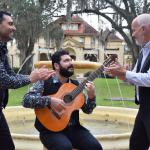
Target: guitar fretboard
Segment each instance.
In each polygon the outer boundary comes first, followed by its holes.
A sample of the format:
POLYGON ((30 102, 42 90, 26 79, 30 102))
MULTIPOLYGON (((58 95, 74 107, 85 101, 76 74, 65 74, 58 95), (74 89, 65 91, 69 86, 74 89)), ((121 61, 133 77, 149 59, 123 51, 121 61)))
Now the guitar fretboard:
POLYGON ((83 91, 83 90, 85 87, 86 83, 89 83, 87 82, 92 81, 100 75, 100 72, 101 74, 104 70, 104 67, 108 66, 115 58, 111 59, 113 58, 110 58, 106 59, 104 63, 103 62, 103 66, 102 64, 98 69, 93 72, 84 80, 68 95, 71 95, 72 96, 72 100, 74 100, 75 97, 82 91, 83 91))
POLYGON ((99 76, 102 71, 103 73, 104 67, 103 65, 95 71, 93 72, 84 80, 70 93, 72 95, 73 99, 82 91, 83 91, 83 90, 85 87, 86 83, 89 83, 87 82, 92 81, 99 76))

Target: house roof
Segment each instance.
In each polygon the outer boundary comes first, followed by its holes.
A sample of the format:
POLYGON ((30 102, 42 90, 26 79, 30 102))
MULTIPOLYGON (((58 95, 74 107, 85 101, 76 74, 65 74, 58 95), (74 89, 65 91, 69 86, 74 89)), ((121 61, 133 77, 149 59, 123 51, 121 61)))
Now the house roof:
MULTIPOLYGON (((74 23, 83 24, 84 25, 84 29, 83 33, 67 33, 65 34, 78 35, 95 35, 95 36, 99 35, 99 32, 86 22, 81 18, 78 16, 74 16, 72 17, 70 22, 73 24, 74 23)), ((67 21, 66 16, 62 16, 55 21, 55 22, 60 24, 68 22, 67 21)))
MULTIPOLYGON (((80 17, 77 15, 76 16, 72 16, 71 20, 69 21, 73 24, 74 23, 83 24, 84 26, 85 27, 83 32, 82 33, 76 32, 66 32, 65 35, 81 35, 79 36, 84 35, 99 36, 100 34, 100 33, 85 21, 80 17)), ((124 41, 116 35, 117 34, 111 33, 108 38, 108 41, 113 42, 113 41, 117 42, 117 41, 119 42, 124 41)), ((67 19, 65 15, 62 16, 58 18, 58 19, 53 22, 57 23, 62 24, 64 23, 67 23, 67 19)))
POLYGON ((114 41, 115 42, 119 42, 124 41, 115 34, 111 33, 108 38, 108 41, 113 42, 114 41))

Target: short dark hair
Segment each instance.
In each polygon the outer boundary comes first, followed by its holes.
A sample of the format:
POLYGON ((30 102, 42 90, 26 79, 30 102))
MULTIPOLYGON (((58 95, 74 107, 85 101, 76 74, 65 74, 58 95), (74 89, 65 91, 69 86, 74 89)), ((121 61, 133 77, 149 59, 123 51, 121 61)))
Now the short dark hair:
POLYGON ((0 24, 3 20, 4 18, 4 15, 10 16, 12 15, 8 12, 4 11, 0 11, 0 24))
POLYGON ((52 58, 52 66, 55 71, 54 63, 58 63, 59 64, 61 60, 61 56, 65 55, 69 55, 69 52, 68 52, 64 50, 60 50, 56 52, 52 55, 51 60, 52 58))

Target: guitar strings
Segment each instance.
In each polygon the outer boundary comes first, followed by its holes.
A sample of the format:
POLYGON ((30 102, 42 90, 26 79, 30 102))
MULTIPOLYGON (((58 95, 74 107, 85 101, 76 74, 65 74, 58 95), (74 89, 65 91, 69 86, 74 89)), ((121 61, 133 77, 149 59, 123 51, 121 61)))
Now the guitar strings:
POLYGON ((105 68, 111 61, 112 63, 112 60, 109 56, 104 62, 102 66, 95 71, 90 74, 89 77, 79 84, 80 85, 76 87, 70 94, 72 96, 72 100, 73 99, 81 92, 88 81, 92 81, 93 80, 98 76, 99 76, 99 74, 104 70, 104 66, 105 68))

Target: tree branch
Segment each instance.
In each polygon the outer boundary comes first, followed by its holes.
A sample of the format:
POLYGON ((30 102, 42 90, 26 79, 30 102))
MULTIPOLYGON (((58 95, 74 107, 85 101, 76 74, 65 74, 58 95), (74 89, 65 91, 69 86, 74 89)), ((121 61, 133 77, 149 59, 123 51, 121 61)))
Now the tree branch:
POLYGON ((135 8, 135 4, 134 0, 128 0, 130 8, 131 8, 132 16, 134 18, 137 16, 135 8))
POLYGON ((124 38, 125 40, 128 44, 129 45, 131 46, 132 44, 132 42, 129 38, 125 33, 122 28, 123 27, 121 27, 116 24, 117 23, 113 21, 110 17, 105 14, 100 12, 99 10, 86 9, 82 11, 73 11, 72 14, 88 13, 93 13, 99 15, 103 17, 111 23, 113 28, 117 30, 124 38))
POLYGON ((109 4, 110 4, 115 11, 119 14, 121 15, 119 16, 121 16, 127 20, 127 16, 125 10, 120 8, 121 7, 118 7, 115 3, 110 1, 111 0, 104 0, 109 4))
POLYGON ((129 6, 127 0, 123 0, 124 5, 127 12, 129 13, 129 6))
POLYGON ((147 13, 150 6, 150 1, 148 4, 147 0, 144 0, 143 13, 147 13))

